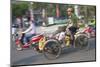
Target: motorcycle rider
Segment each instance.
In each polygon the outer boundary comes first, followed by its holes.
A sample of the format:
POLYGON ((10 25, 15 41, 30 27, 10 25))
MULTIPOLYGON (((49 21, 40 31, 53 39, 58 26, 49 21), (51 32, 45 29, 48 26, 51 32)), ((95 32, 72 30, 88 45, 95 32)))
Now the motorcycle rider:
POLYGON ((32 20, 31 21, 31 17, 29 17, 28 20, 30 25, 26 30, 21 33, 24 34, 23 40, 26 47, 27 46, 28 46, 29 39, 33 36, 37 35, 36 34, 35 22, 32 20))

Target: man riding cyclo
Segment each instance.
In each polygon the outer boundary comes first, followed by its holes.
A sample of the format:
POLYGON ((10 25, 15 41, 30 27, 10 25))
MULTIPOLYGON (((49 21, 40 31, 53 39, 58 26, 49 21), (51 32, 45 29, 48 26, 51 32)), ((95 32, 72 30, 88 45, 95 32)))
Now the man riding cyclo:
POLYGON ((68 18, 69 18, 67 22, 67 29, 66 27, 67 34, 69 32, 71 39, 71 45, 74 46, 74 42, 75 38, 74 36, 77 31, 78 27, 78 20, 77 16, 73 13, 73 9, 71 8, 69 8, 65 11, 67 11, 68 18))
POLYGON ((77 16, 73 13, 73 9, 71 8, 69 8, 65 11, 67 11, 68 18, 69 18, 67 22, 67 26, 62 26, 58 27, 58 29, 53 35, 53 37, 56 33, 56 39, 57 39, 61 42, 65 40, 67 40, 66 46, 67 45, 68 47, 70 42, 72 45, 73 47, 74 45, 73 46, 74 43, 74 35, 76 32, 78 28, 78 20, 77 16), (70 39, 71 42, 67 41, 70 39), (66 37, 67 34, 68 37, 66 37), (70 36, 70 37, 69 38, 69 36, 70 36), (68 44, 68 42, 69 42, 69 43, 68 44))

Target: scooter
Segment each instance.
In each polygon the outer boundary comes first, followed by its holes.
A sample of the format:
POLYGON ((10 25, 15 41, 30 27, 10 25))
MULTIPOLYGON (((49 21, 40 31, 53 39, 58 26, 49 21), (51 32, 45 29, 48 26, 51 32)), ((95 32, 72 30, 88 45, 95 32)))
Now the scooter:
POLYGON ((17 50, 21 50, 26 48, 30 48, 31 47, 38 51, 39 51, 39 45, 38 44, 40 40, 44 38, 44 36, 45 35, 41 34, 31 37, 29 41, 27 47, 24 43, 23 45, 22 39, 24 35, 23 33, 21 36, 18 36, 20 34, 17 34, 17 37, 15 40, 15 43, 17 47, 17 50))
POLYGON ((84 33, 85 33, 90 37, 88 38, 95 37, 96 33, 95 29, 93 27, 89 26, 88 27, 84 29, 84 33))

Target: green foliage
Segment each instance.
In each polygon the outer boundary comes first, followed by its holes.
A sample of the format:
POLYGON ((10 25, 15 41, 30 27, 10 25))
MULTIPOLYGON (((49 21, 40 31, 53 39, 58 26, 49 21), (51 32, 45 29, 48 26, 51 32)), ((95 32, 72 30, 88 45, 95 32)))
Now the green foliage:
POLYGON ((47 10, 48 16, 56 16, 56 4, 48 4, 47 8, 46 6, 47 10))
POLYGON ((46 3, 41 3, 35 2, 34 4, 33 2, 32 8, 35 10, 44 8, 48 8, 47 7, 48 4, 46 3))
POLYGON ((12 6, 12 15, 18 17, 16 16, 21 16, 25 14, 25 13, 28 9, 28 4, 26 3, 13 3, 12 6))
MULTIPOLYGON (((41 10, 42 12, 42 9, 46 9, 47 15, 48 16, 56 16, 56 4, 52 4, 51 2, 51 4, 47 3, 33 2, 32 6, 33 10, 41 10)), ((12 3, 12 15, 15 16, 21 16, 26 14, 24 13, 28 10, 30 3, 29 2, 20 2, 16 3, 12 3)), ((84 5, 79 5, 80 12, 79 10, 80 15, 81 15, 85 16, 86 20, 88 18, 92 18, 90 17, 95 16, 95 10, 96 10, 94 6, 84 6, 86 5, 82 6, 84 5)), ((67 16, 66 11, 67 8, 70 7, 74 9, 74 6, 76 5, 69 4, 65 5, 67 4, 59 4, 60 14, 60 16, 64 16, 63 17, 67 16)))

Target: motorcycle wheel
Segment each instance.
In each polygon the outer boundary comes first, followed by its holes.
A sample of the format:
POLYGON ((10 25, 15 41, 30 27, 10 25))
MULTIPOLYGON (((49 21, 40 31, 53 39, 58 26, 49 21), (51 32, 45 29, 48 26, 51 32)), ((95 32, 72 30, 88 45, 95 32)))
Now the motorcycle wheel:
POLYGON ((43 53, 44 55, 47 59, 51 59, 51 60, 55 59, 59 57, 61 53, 61 46, 59 42, 60 41, 58 41, 54 39, 51 39, 47 41, 43 49, 43 53))

